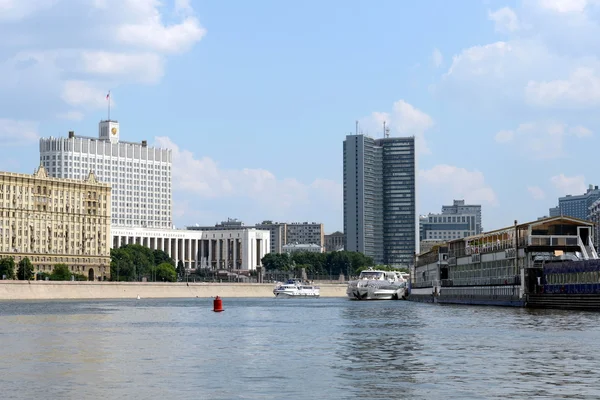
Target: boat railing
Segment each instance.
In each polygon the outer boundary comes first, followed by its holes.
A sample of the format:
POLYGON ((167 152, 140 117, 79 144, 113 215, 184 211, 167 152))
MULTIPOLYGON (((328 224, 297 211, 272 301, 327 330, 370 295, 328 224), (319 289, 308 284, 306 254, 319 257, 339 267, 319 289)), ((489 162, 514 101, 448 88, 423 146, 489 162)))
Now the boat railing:
POLYGON ((429 280, 427 281, 423 281, 417 282, 411 285, 414 288, 420 288, 433 287, 433 281, 429 280))
POLYGON ((530 235, 528 238, 528 245, 531 246, 579 246, 579 236, 571 235, 530 235))
POLYGON ((517 275, 514 276, 498 277, 464 278, 460 279, 452 279, 442 280, 441 286, 479 286, 502 285, 515 285, 520 284, 520 277, 517 275))

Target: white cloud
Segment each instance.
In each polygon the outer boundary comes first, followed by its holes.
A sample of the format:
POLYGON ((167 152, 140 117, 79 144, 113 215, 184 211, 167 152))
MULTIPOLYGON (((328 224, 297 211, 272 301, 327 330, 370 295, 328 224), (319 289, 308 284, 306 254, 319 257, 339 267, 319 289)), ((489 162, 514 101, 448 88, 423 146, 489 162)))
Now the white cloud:
POLYGON ((28 0, 0 0, 0 21, 5 20, 12 21, 21 19, 31 14, 44 10, 54 5, 59 0, 34 0, 36 1, 28 0))
POLYGON ((39 140, 39 136, 37 132, 37 123, 29 121, 18 121, 7 119, 0 119, 0 139, 4 147, 5 146, 21 146, 33 144, 39 140))
POLYGON ((435 48, 433 51, 432 55, 432 59, 433 65, 437 68, 441 66, 443 62, 443 56, 439 49, 435 48))
POLYGON ((538 4, 541 8, 560 13, 580 13, 584 11, 586 7, 595 2, 588 0, 538 0, 538 4))
POLYGON ((84 51, 81 55, 82 67, 85 72, 102 77, 124 77, 130 81, 150 84, 158 82, 162 77, 164 73, 164 60, 159 54, 153 53, 141 53, 127 54, 102 51, 84 51))
MULTIPOLYGON (((107 107, 107 101, 106 97, 107 91, 100 88, 91 86, 90 84, 84 81, 65 81, 61 96, 62 100, 71 106, 78 107, 94 108, 107 107)), ((111 107, 114 102, 111 98, 111 107)))
POLYGON ((528 191, 532 197, 532 198, 537 200, 541 200, 545 198, 545 193, 540 187, 536 186, 530 186, 526 189, 528 189, 528 191))
POLYGON ((514 131, 508 130, 503 130, 498 132, 495 136, 495 141, 499 143, 506 143, 512 141, 514 137, 514 131))
POLYGON ((417 151, 422 154, 430 154, 431 152, 425 139, 425 132, 431 129, 434 125, 433 119, 427 114, 408 103, 404 100, 399 100, 394 103, 391 112, 373 112, 371 115, 360 120, 360 125, 364 133, 368 133, 373 134, 380 131, 381 136, 376 134, 377 137, 382 137, 383 133, 383 122, 386 122, 386 126, 390 128, 390 134, 397 136, 415 136, 417 151))
POLYGON ((552 177, 550 180, 554 187, 558 190, 560 195, 563 196, 568 194, 575 195, 583 194, 586 190, 585 179, 584 175, 580 175, 569 177, 561 173, 561 174, 552 177))
POLYGON ((512 9, 508 7, 504 7, 493 12, 488 12, 489 19, 495 22, 495 30, 504 33, 517 31, 520 27, 520 25, 516 13, 512 9))
POLYGON ((419 171, 419 178, 423 183, 419 183, 427 195, 439 197, 440 193, 457 198, 464 199, 468 202, 478 204, 485 203, 489 205, 497 205, 498 203, 496 195, 494 191, 485 181, 483 173, 477 170, 471 171, 460 167, 443 164, 439 164, 428 170, 423 170, 419 171))
POLYGON ((515 130, 504 130, 499 132, 494 136, 497 143, 508 143, 514 141, 516 146, 529 155, 539 159, 545 159, 556 158, 564 156, 565 137, 572 136, 579 138, 590 137, 592 134, 591 130, 581 125, 569 128, 567 125, 555 122, 532 122, 520 124, 515 130))
POLYGON ((0 25, 0 85, 5 100, 0 99, 0 106, 8 116, 23 109, 22 105, 31 99, 43 106, 29 107, 34 119, 60 115, 73 111, 84 113, 93 109, 105 107, 104 94, 109 89, 116 90, 120 85, 135 84, 155 84, 163 77, 169 55, 188 51, 207 33, 200 24, 189 1, 177 0, 169 6, 157 0, 96 0, 88 2, 73 0, 40 0, 35 2, 28 0, 0 0, 0 20, 10 19, 10 23, 0 25), (85 89, 85 93, 78 94, 68 90, 72 88, 73 81, 85 89), (103 93, 99 99, 91 99, 90 88, 101 89, 98 93, 103 93), (60 103, 61 98, 66 104, 60 103))
POLYGON ((465 49, 459 54, 454 56, 452 63, 445 77, 455 76, 464 77, 475 75, 502 75, 508 65, 504 60, 508 54, 515 52, 519 52, 520 49, 516 49, 507 42, 501 41, 481 46, 475 46, 465 49))
POLYGON ((133 24, 126 24, 118 27, 117 34, 118 39, 123 43, 143 47, 160 51, 166 53, 179 53, 189 50, 192 45, 203 37, 206 33, 205 29, 201 27, 197 19, 193 17, 186 18, 182 23, 171 26, 164 26, 157 15, 143 23, 133 24))
MULTIPOLYGON (((329 212, 341 213, 342 201, 342 185, 338 182, 322 179, 316 179, 308 185, 293 178, 278 179, 274 174, 267 170, 246 168, 242 169, 229 169, 221 168, 215 161, 208 157, 196 158, 192 152, 181 148, 167 137, 155 137, 157 146, 173 149, 173 190, 180 196, 191 196, 195 199, 214 200, 234 199, 238 202, 245 202, 247 206, 244 212, 252 212, 261 218, 265 216, 276 219, 293 219, 295 215, 301 218, 303 211, 317 208, 329 212)), ((186 197, 183 202, 190 200, 186 197)))
POLYGON ((567 108, 579 106, 584 107, 592 107, 597 106, 600 102, 600 77, 595 69, 585 67, 581 67, 574 70, 567 80, 555 80, 543 82, 538 82, 533 80, 529 81, 525 89, 526 99, 530 104, 549 107, 556 106, 567 108))
POLYGON ((593 132, 589 129, 585 127, 580 125, 580 126, 571 127, 570 129, 570 133, 580 138, 584 138, 593 136, 593 132))

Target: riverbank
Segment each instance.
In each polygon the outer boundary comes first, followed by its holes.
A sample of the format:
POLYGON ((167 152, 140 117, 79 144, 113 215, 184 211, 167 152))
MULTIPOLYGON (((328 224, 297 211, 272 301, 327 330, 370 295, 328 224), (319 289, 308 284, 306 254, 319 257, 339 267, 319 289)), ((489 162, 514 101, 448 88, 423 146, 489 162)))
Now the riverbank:
MULTIPOLYGON (((238 283, 157 283, 135 282, 89 282, 13 281, 0 281, 0 300, 38 300, 61 299, 106 299, 143 298, 208 298, 218 296, 225 298, 229 297, 252 298, 266 298, 273 297, 274 284, 238 283)), ((320 284, 320 297, 346 297, 346 284, 320 284)))

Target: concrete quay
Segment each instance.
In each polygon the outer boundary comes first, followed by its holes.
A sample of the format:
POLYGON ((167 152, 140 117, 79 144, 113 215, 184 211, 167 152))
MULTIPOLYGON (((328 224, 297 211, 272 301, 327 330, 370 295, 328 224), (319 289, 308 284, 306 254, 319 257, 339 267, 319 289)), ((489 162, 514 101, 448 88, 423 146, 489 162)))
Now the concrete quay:
MULTIPOLYGON (((0 281, 0 300, 97 299, 116 299, 149 298, 209 298, 218 296, 225 298, 274 298, 273 292, 274 284, 238 283, 200 283, 196 282, 162 283, 132 282, 99 282, 15 281, 0 281)), ((346 297, 346 284, 319 284, 321 297, 346 297)))

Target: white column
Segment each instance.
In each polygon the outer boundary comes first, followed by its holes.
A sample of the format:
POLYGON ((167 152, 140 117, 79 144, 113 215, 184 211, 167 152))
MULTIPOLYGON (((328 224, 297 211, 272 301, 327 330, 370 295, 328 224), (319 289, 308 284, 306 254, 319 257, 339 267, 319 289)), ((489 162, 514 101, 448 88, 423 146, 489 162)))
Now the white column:
POLYGON ((221 265, 220 260, 221 262, 221 254, 222 256, 221 248, 221 241, 222 240, 218 239, 216 241, 216 262, 217 270, 220 269, 221 265))
POLYGON ((225 239, 225 268, 228 269, 229 269, 230 265, 230 259, 229 255, 230 245, 230 239, 228 238, 225 239))
POLYGON ((233 268, 236 269, 238 268, 237 261, 237 256, 238 240, 239 239, 235 238, 233 240, 233 253, 232 251, 233 257, 233 268))
POLYGON ((211 268, 212 270, 212 239, 208 239, 208 268, 211 268))
POLYGON ((187 243, 187 264, 188 268, 192 268, 193 264, 192 255, 192 239, 185 239, 185 240, 187 243))
POLYGON ((204 264, 204 260, 205 256, 204 251, 204 240, 200 238, 199 243, 200 249, 199 253, 200 259, 200 266, 202 267, 206 267, 204 264))
POLYGON ((172 240, 174 240, 175 247, 174 245, 174 254, 176 265, 178 265, 179 261, 179 240, 180 239, 176 238, 172 240))

